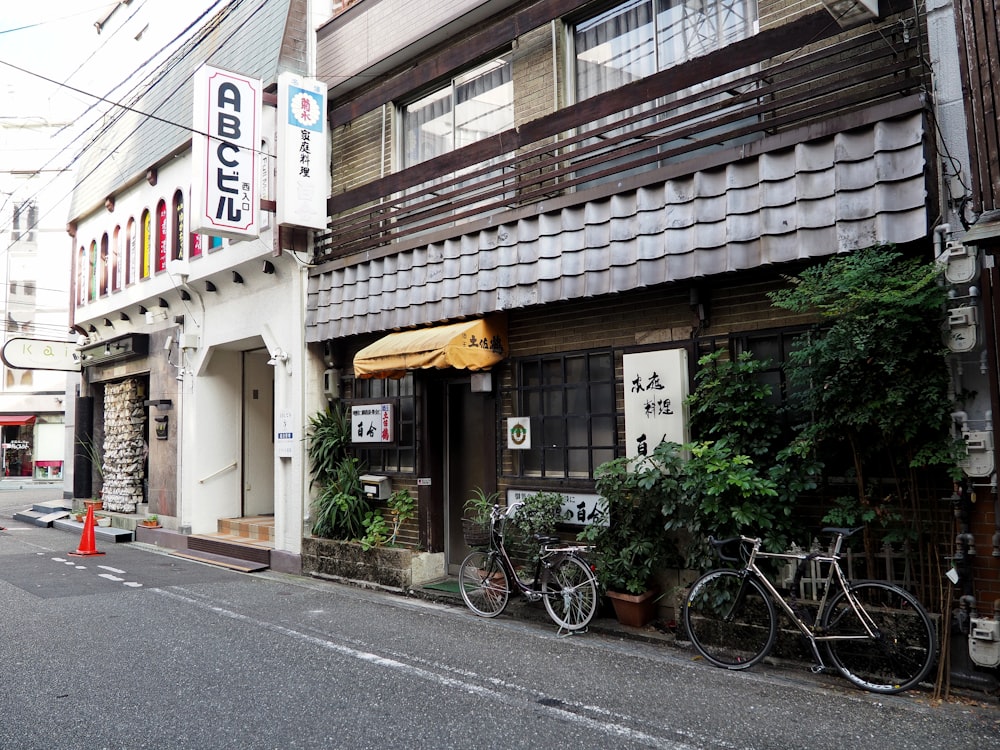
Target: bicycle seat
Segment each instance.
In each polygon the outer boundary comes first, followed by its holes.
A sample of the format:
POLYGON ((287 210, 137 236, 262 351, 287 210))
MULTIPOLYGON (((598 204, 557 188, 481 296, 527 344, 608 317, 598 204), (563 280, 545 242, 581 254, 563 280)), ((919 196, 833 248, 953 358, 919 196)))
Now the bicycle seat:
POLYGON ((844 538, 848 538, 858 531, 862 530, 864 527, 849 528, 829 527, 822 528, 822 533, 826 533, 843 536, 844 538))
POLYGON ((534 540, 543 545, 555 544, 561 541, 558 536, 552 536, 537 534, 532 535, 534 540))

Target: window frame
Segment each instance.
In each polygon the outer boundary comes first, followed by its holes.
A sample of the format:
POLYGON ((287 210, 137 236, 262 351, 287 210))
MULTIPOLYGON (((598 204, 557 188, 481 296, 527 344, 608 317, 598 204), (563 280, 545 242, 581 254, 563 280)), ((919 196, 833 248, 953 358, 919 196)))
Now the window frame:
MULTIPOLYGON (((401 169, 412 167, 442 155, 451 153, 473 142, 456 144, 457 129, 455 121, 456 105, 456 86, 461 84, 463 78, 467 77, 497 61, 503 59, 510 72, 510 82, 511 96, 505 106, 509 107, 511 115, 511 128, 514 123, 514 104, 516 95, 513 89, 514 79, 513 75, 514 57, 512 49, 506 49, 481 59, 433 85, 421 89, 410 96, 399 101, 394 108, 393 132, 397 134, 394 150, 395 158, 401 169), (450 131, 451 145, 440 153, 411 163, 408 159, 407 139, 408 135, 407 121, 409 108, 422 100, 449 88, 451 123, 450 131)), ((510 128, 503 128, 483 137, 489 137, 510 128)))
POLYGON ((505 477, 535 482, 574 482, 593 483, 598 466, 620 455, 620 425, 622 416, 618 401, 621 385, 619 381, 620 353, 611 346, 590 349, 545 353, 515 358, 511 362, 512 381, 503 398, 513 411, 512 416, 523 416, 531 421, 532 445, 530 449, 512 450, 502 445, 505 477), (568 377, 571 359, 584 362, 584 377, 578 380, 568 377), (584 414, 565 407, 582 392, 587 408, 584 414), (550 444, 547 439, 558 432, 564 440, 564 445, 550 444), (578 435, 584 427, 586 434, 586 443, 573 442, 572 435, 578 435), (536 367, 538 374, 537 382, 529 382, 528 367, 536 367), (597 430, 607 431, 607 442, 601 442, 594 437, 597 430), (558 381, 547 380, 553 371, 556 365, 561 377, 558 381), (595 376, 594 369, 603 366, 607 375, 603 378, 595 376), (586 455, 586 473, 579 469, 581 453, 586 455), (604 410, 595 401, 595 394, 607 402, 604 410), (606 420, 604 427, 595 427, 595 420, 606 420), (606 358, 603 364, 595 363, 596 358, 606 358))

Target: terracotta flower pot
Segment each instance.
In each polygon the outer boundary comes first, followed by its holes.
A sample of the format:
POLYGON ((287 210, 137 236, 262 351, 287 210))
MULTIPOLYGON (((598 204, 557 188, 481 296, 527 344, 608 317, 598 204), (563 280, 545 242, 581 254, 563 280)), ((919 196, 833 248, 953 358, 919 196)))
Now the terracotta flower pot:
POLYGON ((608 590, 607 595, 611 600, 618 620, 621 624, 633 627, 643 627, 654 619, 656 611, 656 590, 649 590, 639 595, 634 595, 608 590))

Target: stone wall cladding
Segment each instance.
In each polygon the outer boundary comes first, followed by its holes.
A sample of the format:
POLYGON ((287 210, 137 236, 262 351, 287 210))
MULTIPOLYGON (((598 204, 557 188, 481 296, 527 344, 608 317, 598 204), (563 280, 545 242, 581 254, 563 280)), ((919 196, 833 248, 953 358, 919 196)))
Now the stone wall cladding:
POLYGON ((144 462, 146 447, 144 438, 145 424, 145 410, 137 379, 127 379, 116 383, 109 383, 105 386, 104 413, 105 434, 103 448, 104 457, 103 472, 103 506, 105 510, 127 513, 134 513, 143 499, 144 462))

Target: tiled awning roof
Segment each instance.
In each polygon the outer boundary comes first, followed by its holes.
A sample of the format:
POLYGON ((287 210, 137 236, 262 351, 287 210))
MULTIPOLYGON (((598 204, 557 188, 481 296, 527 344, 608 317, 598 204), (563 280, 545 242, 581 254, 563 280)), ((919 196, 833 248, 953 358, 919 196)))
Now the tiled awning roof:
POLYGON ((501 214, 490 227, 382 257, 320 268, 309 280, 306 340, 317 342, 353 335, 404 328, 553 302, 629 291, 657 284, 714 275, 856 250, 877 244, 910 242, 927 236, 924 136, 923 113, 915 113, 764 153, 716 168, 545 213, 523 216, 505 224, 501 214))

